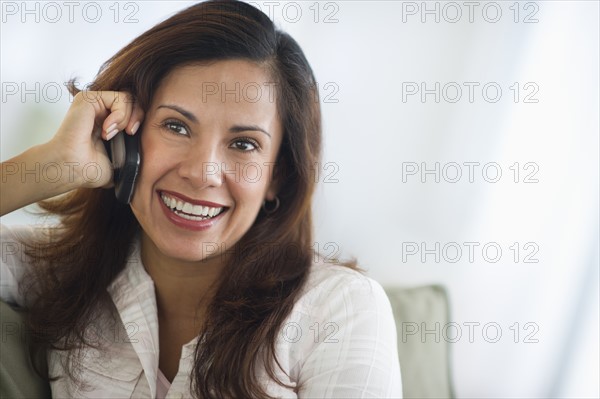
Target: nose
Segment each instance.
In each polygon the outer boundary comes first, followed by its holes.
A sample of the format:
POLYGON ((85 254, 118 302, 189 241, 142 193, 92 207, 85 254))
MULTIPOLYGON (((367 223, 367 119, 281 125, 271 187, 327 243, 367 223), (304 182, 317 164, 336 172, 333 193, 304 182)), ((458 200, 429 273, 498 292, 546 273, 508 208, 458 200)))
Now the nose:
POLYGON ((179 176, 185 180, 196 189, 200 189, 210 187, 217 187, 221 186, 223 180, 222 175, 220 158, 216 146, 205 142, 203 143, 198 142, 190 146, 179 164, 178 171, 179 176))

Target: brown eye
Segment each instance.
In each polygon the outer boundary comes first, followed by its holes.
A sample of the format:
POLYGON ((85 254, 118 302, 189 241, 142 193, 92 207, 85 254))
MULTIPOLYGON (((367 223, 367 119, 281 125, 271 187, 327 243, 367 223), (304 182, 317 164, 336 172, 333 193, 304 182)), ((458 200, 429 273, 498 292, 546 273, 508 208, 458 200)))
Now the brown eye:
POLYGON ((171 133, 178 135, 185 135, 189 136, 189 133, 186 127, 186 126, 179 122, 175 121, 167 121, 163 123, 163 128, 167 130, 171 133))
POLYGON ((231 147, 243 152, 250 152, 254 151, 258 149, 258 145, 254 140, 246 139, 238 139, 232 143, 231 147))

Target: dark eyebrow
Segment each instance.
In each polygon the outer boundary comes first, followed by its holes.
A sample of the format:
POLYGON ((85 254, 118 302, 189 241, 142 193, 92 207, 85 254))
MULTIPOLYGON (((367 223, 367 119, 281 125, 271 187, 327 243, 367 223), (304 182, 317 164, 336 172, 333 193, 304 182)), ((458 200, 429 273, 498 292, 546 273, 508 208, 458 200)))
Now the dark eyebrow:
MULTIPOLYGON (((260 127, 256 125, 235 125, 228 130, 232 133, 240 133, 246 131, 258 131, 262 132, 271 138, 272 137, 270 133, 260 127)), ((164 108, 171 109, 179 113, 194 123, 199 123, 198 119, 190 112, 176 105, 165 104, 157 107, 157 109, 164 108)))
POLYGON ((198 119, 190 112, 178 106, 174 105, 170 105, 166 104, 167 105, 161 105, 157 107, 157 109, 164 108, 172 109, 181 114, 188 119, 194 123, 198 124, 198 119))
POLYGON ((256 125, 236 125, 232 127, 228 130, 232 133, 238 133, 246 131, 258 131, 262 132, 271 138, 271 134, 267 132, 267 131, 256 125))

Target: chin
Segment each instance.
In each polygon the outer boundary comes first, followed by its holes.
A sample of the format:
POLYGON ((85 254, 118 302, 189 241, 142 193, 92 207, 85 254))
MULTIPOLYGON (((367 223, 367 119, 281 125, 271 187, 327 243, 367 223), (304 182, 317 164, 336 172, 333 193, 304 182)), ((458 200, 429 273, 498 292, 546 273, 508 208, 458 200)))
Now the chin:
POLYGON ((177 261, 194 262, 202 261, 215 254, 215 251, 210 247, 200 244, 186 244, 182 243, 179 245, 163 245, 157 246, 159 251, 166 257, 177 261))

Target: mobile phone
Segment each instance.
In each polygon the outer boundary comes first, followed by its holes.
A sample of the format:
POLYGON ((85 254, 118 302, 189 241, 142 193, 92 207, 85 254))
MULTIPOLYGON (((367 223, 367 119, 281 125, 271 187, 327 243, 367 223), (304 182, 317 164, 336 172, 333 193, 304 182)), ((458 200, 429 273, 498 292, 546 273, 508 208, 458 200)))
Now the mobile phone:
POLYGON ((104 141, 104 144, 113 167, 113 179, 116 198, 122 203, 129 204, 133 196, 135 186, 141 163, 139 135, 128 135, 125 131, 121 131, 108 142, 104 141))

